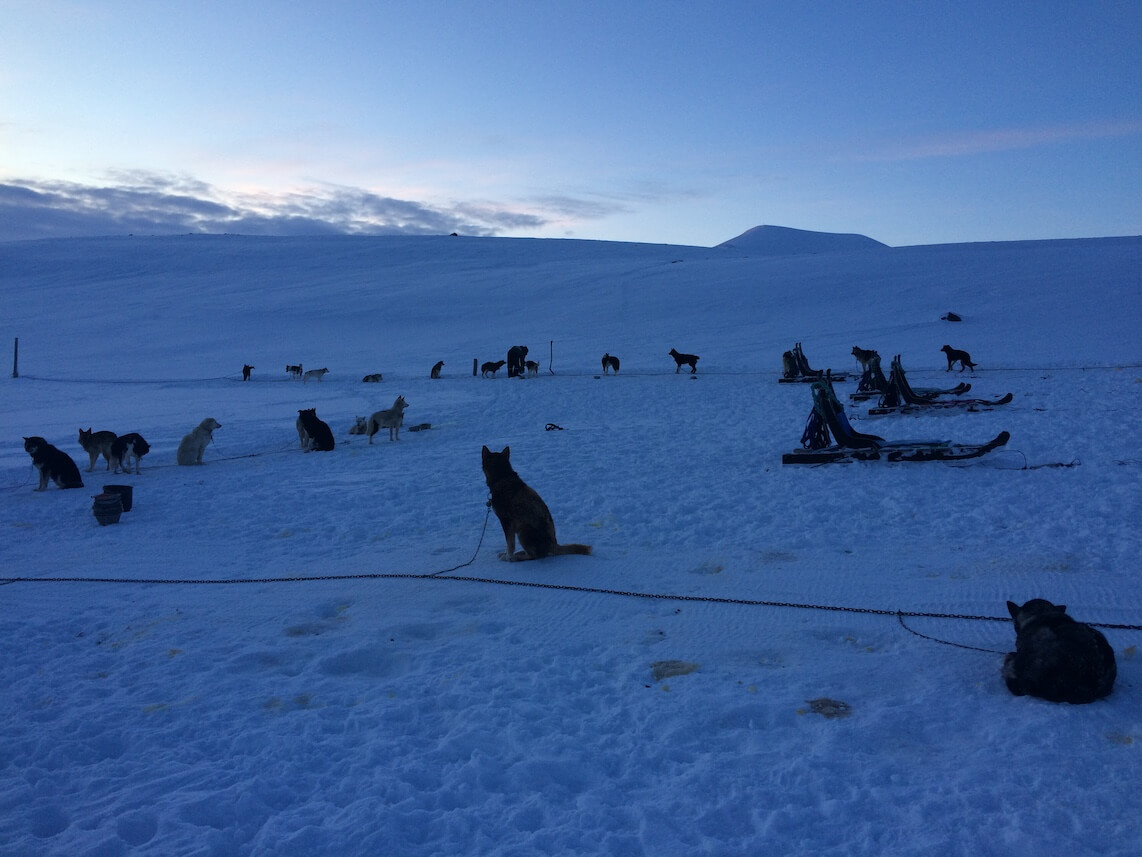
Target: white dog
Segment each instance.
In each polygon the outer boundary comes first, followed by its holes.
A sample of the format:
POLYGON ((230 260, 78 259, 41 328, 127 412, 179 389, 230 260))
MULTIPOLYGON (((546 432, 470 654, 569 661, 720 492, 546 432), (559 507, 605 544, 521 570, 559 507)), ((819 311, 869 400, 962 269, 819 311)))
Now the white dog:
POLYGON ((177 464, 182 465, 192 465, 201 464, 204 451, 206 447, 212 440, 212 431, 222 427, 214 418, 206 418, 194 429, 182 439, 177 450, 177 464))
POLYGON ((409 406, 402 396, 398 396, 391 408, 373 413, 369 418, 367 428, 368 442, 372 445, 374 435, 382 428, 388 428, 390 433, 390 440, 399 440, 399 430, 403 422, 403 412, 409 406))
POLYGON ((304 384, 306 382, 312 378, 320 382, 325 374, 326 374, 330 371, 326 368, 319 369, 314 369, 305 371, 302 378, 304 384))

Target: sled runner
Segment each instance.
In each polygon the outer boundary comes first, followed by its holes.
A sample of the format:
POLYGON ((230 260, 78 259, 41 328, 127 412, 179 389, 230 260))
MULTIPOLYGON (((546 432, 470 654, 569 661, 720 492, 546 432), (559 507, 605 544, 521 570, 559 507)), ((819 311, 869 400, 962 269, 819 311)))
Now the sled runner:
MULTIPOLYGON (((849 395, 851 401, 865 401, 872 398, 879 398, 894 392, 891 383, 883 374, 880 364, 880 358, 877 354, 869 363, 868 367, 862 374, 858 382, 857 391, 849 395)), ((931 400, 944 395, 959 396, 971 390, 971 384, 967 382, 961 382, 956 387, 948 389, 924 388, 912 388, 914 393, 922 398, 931 400)))
POLYGON ((981 444, 965 444, 948 441, 887 441, 877 436, 856 431, 851 426, 827 379, 812 384, 813 407, 801 440, 803 449, 782 455, 782 464, 815 464, 857 461, 915 462, 964 460, 980 457, 1006 444, 1011 436, 1005 430, 991 440, 981 444))
MULTIPOLYGON (((819 380, 827 375, 825 370, 815 370, 810 367, 801 347, 801 342, 796 342, 792 350, 783 353, 783 376, 779 379, 779 383, 806 383, 819 380)), ((845 381, 848 377, 843 374, 832 374, 830 378, 834 381, 845 381)))
POLYGON ((889 391, 882 396, 878 406, 870 409, 868 413, 872 416, 911 412, 917 410, 948 408, 965 408, 969 410, 985 410, 1009 403, 1013 400, 1013 394, 1009 393, 997 400, 956 398, 942 400, 935 397, 928 397, 912 389, 906 377, 898 354, 892 361, 889 379, 889 391))

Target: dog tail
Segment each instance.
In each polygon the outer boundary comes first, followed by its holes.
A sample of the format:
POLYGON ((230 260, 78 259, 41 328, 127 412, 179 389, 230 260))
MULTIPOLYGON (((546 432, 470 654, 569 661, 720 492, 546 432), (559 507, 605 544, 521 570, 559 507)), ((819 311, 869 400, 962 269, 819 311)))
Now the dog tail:
POLYGON ((574 543, 570 544, 557 544, 552 555, 590 555, 592 551, 592 547, 587 545, 574 543))

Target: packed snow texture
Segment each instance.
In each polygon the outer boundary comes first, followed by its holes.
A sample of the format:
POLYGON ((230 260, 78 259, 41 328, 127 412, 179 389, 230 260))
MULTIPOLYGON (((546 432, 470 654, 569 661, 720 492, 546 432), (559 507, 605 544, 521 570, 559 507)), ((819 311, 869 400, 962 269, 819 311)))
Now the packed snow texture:
POLYGON ((1113 695, 1085 707, 1011 696, 998 671, 1015 638, 1004 601, 1046 597, 1092 624, 1141 625, 1138 437, 1142 436, 1142 242, 1139 238, 915 247, 783 256, 743 249, 467 237, 274 239, 198 236, 0 243, 3 342, 19 341, 19 377, 0 380, 0 558, 8 584, 0 586, 0 853, 7 855, 1006 855, 1137 855, 1142 847, 1138 776, 1142 745, 1139 630, 1104 628, 1120 667, 1113 695), (853 373, 852 346, 900 355, 914 387, 970 380, 974 397, 1016 396, 998 409, 868 418, 869 403, 848 405, 853 425, 891 440, 925 438, 978 442, 1009 430, 1009 446, 975 462, 782 467, 781 454, 797 447, 811 404, 807 385, 779 383, 782 353, 800 341, 813 367, 853 373), (481 471, 480 446, 511 447, 514 468, 549 504, 560 540, 591 543, 594 554, 509 564, 481 471), (88 471, 77 430, 139 431, 153 446, 138 476, 88 471), (22 436, 41 435, 80 463, 85 489, 39 491, 22 436), (347 434, 355 418, 389 406, 399 393, 409 404, 399 441, 347 434), (473 377, 472 361, 499 360, 518 343, 541 365, 532 378, 473 377), (302 452, 294 426, 298 409, 312 407, 335 431, 333 452, 302 452), (133 509, 109 527, 94 520, 91 497, 107 483, 133 486, 133 509), (221 423, 200 467, 175 465, 178 440, 207 416, 221 423), (946 373, 942 344, 970 351, 975 373, 946 373), (697 375, 675 374, 669 348, 700 355, 697 375), (290 380, 286 363, 331 370, 322 381, 290 380), (602 376, 603 352, 621 357, 621 373, 602 376))

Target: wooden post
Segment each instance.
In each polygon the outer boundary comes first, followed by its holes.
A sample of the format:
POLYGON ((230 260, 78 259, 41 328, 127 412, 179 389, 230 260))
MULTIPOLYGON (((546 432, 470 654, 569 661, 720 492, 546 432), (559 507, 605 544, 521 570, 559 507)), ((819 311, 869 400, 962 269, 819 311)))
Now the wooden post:
POLYGON ((553 364, 553 340, 549 340, 549 373, 554 375, 553 364))
POLYGON ((473 377, 477 377, 478 358, 473 358, 473 377))
POLYGON ((18 378, 18 337, 15 337, 12 377, 14 378, 18 378))

